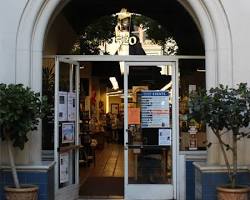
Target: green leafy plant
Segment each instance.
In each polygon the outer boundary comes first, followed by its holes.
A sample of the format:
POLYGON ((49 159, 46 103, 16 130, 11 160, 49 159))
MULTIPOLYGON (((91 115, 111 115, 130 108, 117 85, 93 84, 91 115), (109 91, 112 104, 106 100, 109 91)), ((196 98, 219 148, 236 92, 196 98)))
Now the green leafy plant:
MULTIPOLYGON (((235 188, 237 183, 236 179, 237 173, 237 142, 245 137, 249 138, 249 132, 248 128, 250 120, 250 91, 246 83, 241 83, 235 88, 230 88, 227 86, 220 85, 220 87, 212 88, 208 91, 203 90, 192 94, 190 100, 191 117, 198 121, 202 121, 208 124, 217 138, 224 158, 228 173, 229 180, 231 188, 235 188), (232 139, 232 143, 226 143, 224 139, 223 135, 229 135, 232 139), (230 161, 228 156, 232 156, 232 164, 230 161), (225 152, 227 151, 231 152, 228 154, 225 152)), ((208 143, 208 146, 211 146, 211 143, 208 143)))
POLYGON ((27 134, 31 131, 36 130, 40 120, 45 114, 47 105, 45 96, 40 99, 40 94, 33 91, 29 88, 25 87, 21 84, 10 84, 8 85, 4 84, 0 84, 0 136, 2 140, 6 140, 8 149, 9 156, 12 172, 14 183, 16 188, 20 188, 19 180, 18 179, 15 165, 11 145, 22 150, 25 144, 28 140, 27 134))

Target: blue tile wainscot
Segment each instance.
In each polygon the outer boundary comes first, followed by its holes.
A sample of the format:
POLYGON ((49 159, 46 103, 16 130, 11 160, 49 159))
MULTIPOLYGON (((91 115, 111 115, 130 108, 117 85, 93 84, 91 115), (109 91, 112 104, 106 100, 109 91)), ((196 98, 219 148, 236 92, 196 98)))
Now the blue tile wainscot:
MULTIPOLYGON (((19 180, 21 184, 33 184, 38 186, 39 188, 38 196, 38 200, 53 200, 54 198, 54 162, 42 162, 41 165, 29 165, 17 166, 19 180)), ((13 185, 13 181, 11 172, 9 167, 5 166, 1 166, 0 169, 0 199, 5 199, 4 194, 4 186, 9 185, 13 185)))
POLYGON ((181 151, 180 154, 185 156, 185 189, 184 193, 186 194, 185 199, 188 200, 194 200, 195 198, 195 168, 193 164, 195 162, 202 162, 206 161, 207 156, 207 152, 205 151, 181 151))
MULTIPOLYGON (((195 200, 215 200, 217 199, 216 194, 216 187, 220 185, 224 185, 228 183, 228 179, 227 175, 226 168, 225 166, 216 166, 208 165, 205 163, 200 162, 196 162, 194 163, 195 169, 195 200)), ((245 185, 250 185, 250 177, 249 168, 246 166, 242 166, 240 167, 239 168, 238 179, 238 184, 245 185)))

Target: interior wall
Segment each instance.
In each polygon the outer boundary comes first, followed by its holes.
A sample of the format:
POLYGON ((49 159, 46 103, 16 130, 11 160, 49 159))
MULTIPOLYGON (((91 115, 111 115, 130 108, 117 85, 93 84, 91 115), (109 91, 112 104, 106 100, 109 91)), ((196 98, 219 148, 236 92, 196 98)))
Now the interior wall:
POLYGON ((77 38, 77 35, 63 15, 59 14, 50 28, 44 43, 44 55, 54 55, 59 54, 57 55, 66 54, 70 54, 71 49, 74 43, 77 38))
POLYGON ((122 102, 122 98, 121 100, 120 96, 110 96, 109 99, 109 104, 110 112, 112 112, 112 104, 119 104, 119 111, 121 108, 120 107, 122 102))

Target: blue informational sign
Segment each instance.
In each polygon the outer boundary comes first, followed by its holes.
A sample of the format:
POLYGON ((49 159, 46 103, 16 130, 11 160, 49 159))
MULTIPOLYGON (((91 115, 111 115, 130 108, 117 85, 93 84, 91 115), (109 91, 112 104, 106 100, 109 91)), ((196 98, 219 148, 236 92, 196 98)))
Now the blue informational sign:
POLYGON ((144 128, 158 128, 169 127, 169 93, 164 91, 155 91, 149 90, 151 91, 142 91, 141 96, 141 127, 144 128))

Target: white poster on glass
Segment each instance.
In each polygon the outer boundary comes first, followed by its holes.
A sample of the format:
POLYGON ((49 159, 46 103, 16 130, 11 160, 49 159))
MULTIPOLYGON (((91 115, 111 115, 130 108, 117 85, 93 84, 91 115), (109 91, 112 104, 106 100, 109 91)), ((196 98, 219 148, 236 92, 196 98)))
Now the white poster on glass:
POLYGON ((68 95, 68 121, 75 121, 76 119, 76 93, 69 92, 68 95))
POLYGON ((158 142, 159 140, 159 145, 170 146, 171 146, 171 129, 159 129, 159 137, 158 142))
POLYGON ((141 94, 141 118, 142 128, 154 128, 169 127, 169 99, 169 93, 164 91, 152 91, 148 90, 150 91, 142 91, 141 94))
POLYGON ((59 99, 58 114, 59 121, 67 121, 67 99, 68 97, 67 92, 59 91, 59 99))
POLYGON ((60 183, 64 183, 69 181, 69 153, 61 153, 60 156, 60 183))

